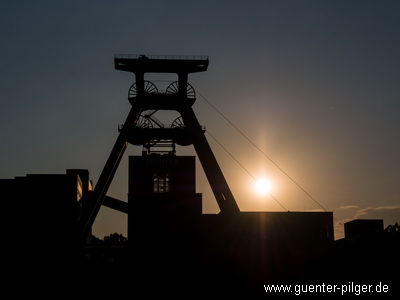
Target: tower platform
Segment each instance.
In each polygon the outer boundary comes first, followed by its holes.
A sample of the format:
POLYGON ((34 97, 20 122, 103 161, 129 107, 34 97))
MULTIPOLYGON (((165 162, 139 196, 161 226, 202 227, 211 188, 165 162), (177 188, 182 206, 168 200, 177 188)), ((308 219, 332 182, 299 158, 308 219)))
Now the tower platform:
POLYGON ((127 54, 116 54, 114 57, 114 61, 115 69, 118 70, 136 73, 136 72, 147 73, 192 73, 206 71, 208 67, 209 61, 208 56, 166 55, 149 55, 127 54))

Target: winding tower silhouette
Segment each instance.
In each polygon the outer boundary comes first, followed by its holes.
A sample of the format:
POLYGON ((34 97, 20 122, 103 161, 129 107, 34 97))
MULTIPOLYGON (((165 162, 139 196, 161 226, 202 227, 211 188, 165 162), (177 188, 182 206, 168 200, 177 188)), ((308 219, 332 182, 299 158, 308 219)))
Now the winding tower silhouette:
POLYGON ((119 127, 119 134, 96 185, 90 195, 86 210, 81 221, 80 235, 82 239, 86 239, 94 222, 100 208, 106 197, 107 192, 128 144, 141 145, 149 151, 152 146, 172 146, 173 153, 175 143, 182 146, 193 145, 219 207, 221 214, 234 214, 240 212, 239 208, 206 138, 204 129, 200 124, 192 108, 196 98, 195 90, 188 82, 189 73, 203 72, 207 70, 209 63, 208 57, 200 56, 156 56, 134 55, 114 55, 114 69, 134 73, 136 81, 131 86, 128 93, 128 100, 132 106, 124 124, 119 127), (160 92, 155 84, 145 79, 145 73, 172 73, 177 75, 178 80, 170 83, 164 92, 160 92), (153 116, 157 110, 166 110, 178 112, 180 116, 173 121, 171 126, 166 127, 159 123, 153 116))

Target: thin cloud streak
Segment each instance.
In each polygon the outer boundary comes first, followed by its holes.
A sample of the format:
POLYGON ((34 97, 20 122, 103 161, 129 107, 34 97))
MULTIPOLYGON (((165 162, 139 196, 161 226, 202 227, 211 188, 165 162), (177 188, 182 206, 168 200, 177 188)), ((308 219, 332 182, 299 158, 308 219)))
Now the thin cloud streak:
POLYGON ((355 218, 367 218, 365 217, 372 218, 382 218, 383 216, 387 217, 389 212, 392 216, 396 216, 392 214, 397 212, 398 219, 399 218, 400 220, 400 205, 396 206, 388 206, 370 207, 364 208, 360 210, 358 210, 354 217, 355 218))

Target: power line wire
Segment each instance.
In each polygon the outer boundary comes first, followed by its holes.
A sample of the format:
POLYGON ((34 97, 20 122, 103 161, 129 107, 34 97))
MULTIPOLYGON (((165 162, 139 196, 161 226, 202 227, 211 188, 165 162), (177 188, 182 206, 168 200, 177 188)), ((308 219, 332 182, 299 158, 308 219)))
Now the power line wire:
POLYGON ((251 140, 236 126, 220 111, 207 99, 200 93, 196 90, 196 92, 221 116, 238 132, 253 146, 265 157, 274 165, 284 174, 299 188, 311 199, 321 208, 325 211, 327 211, 312 195, 308 192, 292 177, 285 171, 276 163, 261 149, 251 140))
MULTIPOLYGON (((218 143, 221 148, 229 155, 230 155, 233 160, 235 160, 235 161, 246 173, 256 181, 257 179, 241 164, 226 148, 210 133, 207 129, 206 133, 217 143, 218 143)), ((269 191, 268 193, 282 208, 286 211, 288 211, 269 191)))

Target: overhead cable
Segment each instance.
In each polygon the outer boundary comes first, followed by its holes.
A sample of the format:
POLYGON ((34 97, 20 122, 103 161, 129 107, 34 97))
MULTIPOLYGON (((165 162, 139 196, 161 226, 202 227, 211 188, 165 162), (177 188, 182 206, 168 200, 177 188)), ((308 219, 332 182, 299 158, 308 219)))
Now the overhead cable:
MULTIPOLYGON (((207 130, 206 132, 215 142, 219 144, 224 151, 229 155, 231 156, 231 157, 246 173, 256 181, 257 180, 242 164, 226 149, 211 133, 207 130)), ((270 192, 267 193, 286 211, 288 211, 270 192)))
POLYGON ((265 157, 274 165, 284 174, 299 188, 311 199, 322 209, 325 211, 327 211, 312 195, 308 192, 292 177, 285 171, 274 161, 251 140, 235 125, 219 110, 207 99, 200 93, 196 90, 197 95, 198 94, 221 116, 238 132, 253 146, 265 157))

